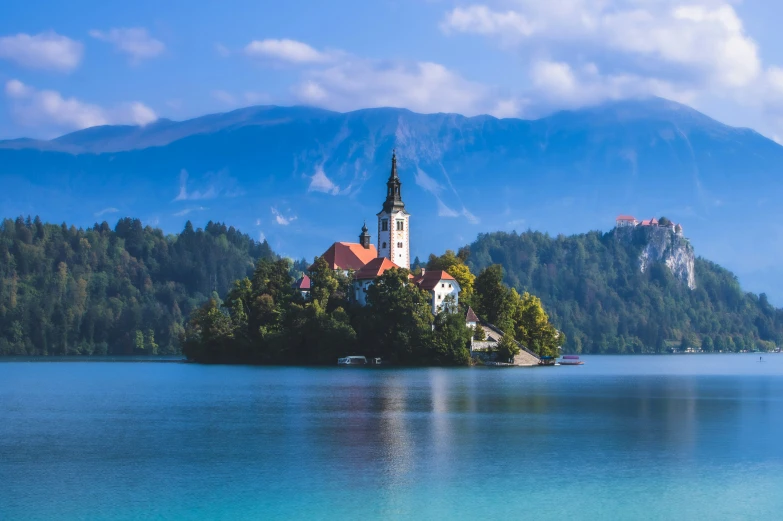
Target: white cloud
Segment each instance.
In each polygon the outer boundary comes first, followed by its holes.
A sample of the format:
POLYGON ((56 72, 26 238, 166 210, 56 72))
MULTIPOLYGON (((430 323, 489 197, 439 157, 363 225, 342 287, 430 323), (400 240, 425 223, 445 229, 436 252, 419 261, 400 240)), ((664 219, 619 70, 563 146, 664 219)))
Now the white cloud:
POLYGON ((440 198, 436 196, 437 207, 438 211, 437 215, 441 217, 459 217, 460 213, 452 209, 446 205, 440 198))
POLYGON ((470 115, 491 112, 495 105, 490 90, 480 84, 466 80, 441 64, 429 62, 407 63, 396 62, 386 63, 360 59, 348 59, 332 66, 308 71, 309 78, 299 84, 293 91, 302 102, 323 106, 337 110, 351 110, 370 107, 403 107, 414 111, 427 113, 442 112, 456 112, 470 115))
POLYGON ((112 207, 102 209, 94 214, 95 217, 99 217, 106 214, 115 213, 119 212, 120 211, 116 208, 112 207))
POLYGON ((179 177, 179 190, 177 195, 172 201, 202 200, 213 199, 220 197, 235 197, 243 195, 244 191, 239 187, 236 180, 230 176, 226 169, 216 172, 208 172, 202 176, 200 182, 202 188, 188 190, 189 173, 185 169, 181 169, 179 177))
POLYGON ((128 115, 128 120, 138 125, 143 126, 158 119, 156 113, 149 107, 140 102, 132 102, 127 105, 128 115))
POLYGON ((134 62, 138 62, 142 60, 157 57, 165 51, 165 44, 159 40, 152 37, 145 28, 136 27, 134 28, 113 28, 108 31, 92 30, 88 32, 93 38, 113 44, 118 50, 130 56, 134 62))
POLYGON ((201 206, 197 207, 186 208, 173 214, 174 216, 178 216, 178 217, 187 215, 193 212, 203 211, 208 209, 208 208, 201 206))
POLYGON ((218 101, 227 105, 232 106, 237 105, 237 100, 235 96, 228 92, 223 90, 213 90, 211 93, 212 97, 218 101))
POLYGON ((286 217, 279 211, 275 207, 271 207, 271 211, 274 216, 276 221, 279 225, 286 226, 297 219, 297 216, 292 216, 286 217))
POLYGON ((340 188, 330 179, 326 176, 322 165, 318 165, 314 174, 310 179, 311 180, 308 188, 308 192, 320 192, 335 195, 340 194, 340 188))
POLYGON ((576 68, 567 63, 542 60, 532 63, 530 70, 531 88, 528 94, 536 100, 535 107, 540 111, 547 111, 553 108, 571 108, 599 103, 606 100, 614 100, 654 95, 685 103, 691 103, 697 95, 696 89, 676 83, 629 73, 603 74, 594 63, 589 63, 576 68))
POLYGON ((6 95, 11 103, 12 112, 23 125, 33 127, 54 127, 60 129, 80 129, 94 126, 112 124, 131 124, 144 125, 157 119, 155 112, 141 102, 124 103, 109 109, 85 102, 73 97, 65 98, 59 92, 51 90, 38 90, 25 84, 18 80, 13 79, 6 82, 5 89, 6 95))
POLYGON ((522 36, 530 36, 534 31, 534 27, 523 14, 512 10, 500 11, 494 11, 484 5, 473 5, 466 7, 457 7, 447 14, 444 20, 441 24, 441 28, 446 32, 452 31, 492 35, 497 34, 510 34, 522 36))
POLYGON ((258 241, 262 243, 266 240, 266 237, 264 233, 260 231, 259 232, 259 237, 258 241))
MULTIPOLYGON (((562 0, 545 2, 537 0, 488 0, 484 3, 453 7, 445 13, 440 27, 446 35, 472 34, 495 38, 502 48, 519 50, 531 81, 531 89, 521 94, 525 102, 513 102, 509 105, 539 113, 606 100, 648 95, 656 95, 690 103, 706 98, 729 98, 744 105, 759 105, 774 97, 777 72, 772 68, 764 68, 756 42, 747 34, 742 20, 729 0, 562 0)), ((783 82, 779 91, 783 110, 783 82)))
POLYGON ((480 219, 469 211, 467 208, 463 206, 461 213, 461 215, 465 217, 469 223, 474 224, 478 224, 480 221, 480 219))
POLYGON ((320 63, 330 61, 333 57, 328 53, 319 51, 305 43, 289 39, 266 39, 262 40, 254 40, 247 45, 244 50, 248 56, 266 58, 295 64, 320 63))
POLYGON ((255 221, 255 225, 258 226, 262 225, 261 224, 261 219, 259 218, 255 221))
POLYGON ((435 195, 440 194, 443 188, 435 179, 431 177, 423 170, 417 165, 417 171, 415 175, 415 180, 416 184, 425 190, 435 195))
POLYGON ((13 36, 0 37, 0 58, 7 59, 27 68, 38 69, 45 69, 66 72, 72 71, 80 64, 83 54, 83 44, 79 42, 53 32, 47 32, 34 35, 20 33, 13 36))
POLYGON ((228 57, 232 54, 230 49, 224 45, 220 43, 216 43, 215 46, 215 52, 220 56, 224 58, 228 57))
POLYGON ((247 91, 236 95, 224 90, 213 90, 210 95, 216 100, 229 107, 237 107, 244 104, 252 104, 267 103, 271 101, 269 94, 253 91, 247 91))
POLYGON ((507 226, 511 227, 512 228, 521 227, 525 225, 526 223, 526 219, 522 218, 521 219, 517 219, 507 222, 507 226))

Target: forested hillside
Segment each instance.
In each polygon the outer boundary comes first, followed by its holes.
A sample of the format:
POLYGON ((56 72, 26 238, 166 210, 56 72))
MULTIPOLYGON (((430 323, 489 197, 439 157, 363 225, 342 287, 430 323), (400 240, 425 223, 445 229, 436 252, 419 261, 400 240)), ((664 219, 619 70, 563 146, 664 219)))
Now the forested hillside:
POLYGON ((763 294, 745 293, 732 273, 705 259, 697 258, 695 263, 696 289, 692 290, 674 277, 663 263, 655 263, 643 274, 639 268, 639 255, 644 245, 617 239, 614 231, 604 234, 598 232, 553 238, 541 233, 529 231, 521 234, 500 232, 480 235, 470 247, 469 265, 474 273, 495 263, 503 265, 507 283, 521 292, 527 291, 541 298, 555 326, 564 331, 568 340, 565 349, 572 352, 598 353, 661 352, 671 347, 681 348, 700 347, 708 351, 765 350, 783 344, 783 310, 774 308, 763 294))
POLYGON ((252 273, 255 259, 275 257, 267 242, 259 243, 231 227, 211 222, 203 229, 194 229, 189 221, 181 234, 165 236, 161 230, 143 226, 138 219, 122 218, 113 229, 105 222, 84 230, 73 226, 45 224, 40 219, 5 219, 0 227, 0 354, 57 355, 82 354, 164 354, 178 352, 178 338, 191 311, 215 293, 224 296, 233 281, 252 273))

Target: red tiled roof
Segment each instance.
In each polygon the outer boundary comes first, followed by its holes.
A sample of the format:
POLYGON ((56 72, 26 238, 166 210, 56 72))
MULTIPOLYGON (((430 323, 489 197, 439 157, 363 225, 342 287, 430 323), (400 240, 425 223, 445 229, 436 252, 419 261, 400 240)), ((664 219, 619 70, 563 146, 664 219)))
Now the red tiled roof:
POLYGON ((377 250, 373 244, 369 248, 365 248, 359 243, 335 242, 323 255, 331 270, 359 270, 366 264, 377 257, 377 250))
POLYGON ((618 221, 634 221, 636 220, 635 217, 628 215, 620 215, 615 219, 618 221))
POLYGON ((429 291, 435 288, 438 283, 442 280, 455 280, 454 277, 449 274, 445 271, 439 270, 426 270, 425 273, 414 278, 413 282, 421 288, 429 291))
POLYGON ((474 322, 478 323, 479 321, 478 317, 477 316, 470 306, 469 307, 466 316, 466 322, 474 322))
POLYGON ((355 273, 355 279, 360 280, 374 279, 382 274, 386 271, 392 268, 400 268, 395 263, 384 257, 376 258, 371 260, 355 273))
POLYGON ((307 290, 309 291, 311 287, 311 281, 308 275, 304 274, 301 278, 297 280, 295 284, 295 288, 301 290, 307 290))

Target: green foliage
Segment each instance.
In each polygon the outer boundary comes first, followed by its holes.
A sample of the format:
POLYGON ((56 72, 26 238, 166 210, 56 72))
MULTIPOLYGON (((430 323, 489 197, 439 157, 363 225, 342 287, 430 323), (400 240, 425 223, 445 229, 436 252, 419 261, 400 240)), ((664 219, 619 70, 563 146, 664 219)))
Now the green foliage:
POLYGON ((209 221, 205 229, 194 229, 189 221, 181 234, 165 236, 161 230, 143 226, 139 219, 121 218, 113 231, 105 221, 86 230, 64 225, 45 224, 40 220, 20 217, 15 220, 7 219, 0 224, 0 355, 143 354, 172 354, 180 351, 179 340, 187 315, 208 299, 211 293, 225 294, 233 280, 249 274, 256 259, 274 257, 268 244, 256 242, 231 227, 209 221))
POLYGON ((471 333, 461 315, 442 313, 433 321, 428 294, 409 282, 408 270, 396 269, 386 271, 368 290, 366 307, 351 306, 347 300, 348 288, 345 276, 331 272, 321 258, 317 258, 312 266, 311 277, 313 284, 309 301, 302 301, 291 288, 294 280, 285 261, 260 260, 252 278, 235 281, 221 308, 214 298, 194 313, 183 335, 184 352, 190 359, 210 363, 310 364, 335 364, 337 358, 352 354, 360 354, 403 365, 468 365, 470 358, 468 347, 471 333))
MULTIPOLYGON (((564 335, 556 330, 544 309, 540 299, 526 292, 521 297, 514 287, 510 289, 503 283, 504 271, 502 265, 494 264, 481 271, 476 280, 476 289, 474 299, 475 309, 482 318, 506 332, 503 341, 507 343, 502 348, 505 359, 519 352, 517 346, 511 339, 515 339, 540 356, 558 356, 558 348, 565 340, 564 335)), ((478 335, 484 336, 483 329, 478 335)))
POLYGON ((509 362, 521 351, 514 337, 513 331, 508 329, 498 343, 495 349, 499 361, 509 362))
MULTIPOLYGON (((735 276, 712 262, 697 257, 695 267, 697 289, 690 290, 674 278, 665 266, 654 265, 644 273, 639 270, 638 257, 645 243, 638 236, 632 241, 619 240, 614 233, 593 232, 569 237, 559 236, 555 238, 537 232, 481 234, 472 247, 468 264, 474 272, 498 264, 505 268, 504 281, 521 292, 528 292, 539 297, 552 322, 566 339, 564 349, 571 352, 611 353, 661 352, 684 343, 707 345, 706 338, 711 340, 714 351, 736 351, 740 349, 764 349, 783 344, 783 311, 770 305, 765 295, 756 296, 742 291, 735 276)), ((491 322, 490 315, 500 315, 496 320, 502 320, 502 308, 493 299, 500 294, 497 270, 486 275, 480 274, 476 280, 476 311, 491 322), (478 293, 496 296, 483 300, 478 293)))
POLYGON ((428 293, 411 284, 408 277, 410 271, 403 269, 390 269, 376 279, 367 292, 367 307, 357 313, 359 320, 354 321, 358 326, 361 338, 366 340, 366 347, 371 356, 379 356, 392 362, 407 365, 427 364, 427 352, 431 347, 433 317, 428 293))
POLYGON ((468 365, 470 361, 469 345, 473 331, 467 326, 461 313, 449 313, 442 310, 435 318, 432 345, 432 354, 429 358, 430 364, 451 366, 468 365))

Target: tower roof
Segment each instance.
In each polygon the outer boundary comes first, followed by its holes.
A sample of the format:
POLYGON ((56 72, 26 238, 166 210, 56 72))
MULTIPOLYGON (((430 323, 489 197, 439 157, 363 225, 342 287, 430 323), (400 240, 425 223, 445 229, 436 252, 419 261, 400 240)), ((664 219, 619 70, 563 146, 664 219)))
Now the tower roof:
POLYGON ((382 212, 391 213, 405 210, 404 204, 401 197, 401 182, 397 170, 396 149, 393 151, 391 171, 387 183, 387 196, 383 206, 382 212))
POLYGON ((473 309, 469 306, 466 316, 466 322, 474 322, 478 324, 479 320, 473 309))

